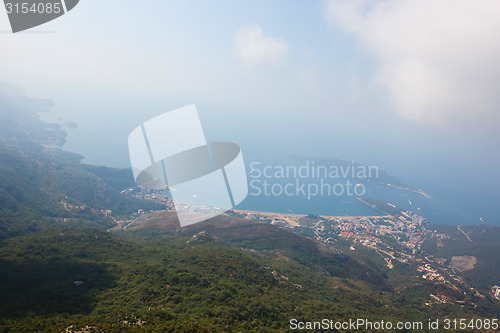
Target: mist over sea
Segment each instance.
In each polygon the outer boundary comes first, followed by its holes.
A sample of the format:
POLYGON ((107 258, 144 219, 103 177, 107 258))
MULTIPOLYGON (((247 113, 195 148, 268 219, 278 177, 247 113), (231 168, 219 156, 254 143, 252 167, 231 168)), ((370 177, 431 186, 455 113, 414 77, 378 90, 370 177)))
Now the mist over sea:
MULTIPOLYGON (((420 189, 430 197, 426 197, 416 192, 385 186, 379 183, 355 181, 364 185, 366 192, 359 197, 385 201, 428 218, 429 222, 436 224, 481 224, 500 225, 500 220, 496 209, 500 196, 496 188, 500 181, 499 173, 491 161, 482 162, 475 157, 474 152, 466 150, 464 154, 444 152, 428 141, 405 141, 405 147, 393 147, 393 152, 389 154, 383 142, 379 143, 380 151, 375 151, 369 146, 364 147, 359 139, 353 140, 348 132, 339 132, 336 138, 342 138, 343 144, 331 148, 335 139, 321 140, 317 139, 318 144, 314 146, 302 144, 302 138, 282 140, 271 140, 264 129, 258 138, 242 136, 237 130, 226 127, 221 135, 217 136, 220 131, 206 117, 207 140, 212 141, 229 141, 238 143, 242 149, 248 173, 251 171, 250 164, 257 161, 263 165, 291 165, 298 163, 291 156, 340 158, 349 161, 353 160, 374 165, 391 175, 398 178, 404 184, 415 189, 420 189)), ((107 120, 78 119, 78 127, 62 126, 68 133, 67 141, 63 149, 82 154, 84 163, 124 168, 129 167, 127 136, 137 123, 135 119, 107 120)), ((250 195, 236 208, 241 209, 287 213, 344 216, 380 215, 383 214, 357 201, 357 196, 341 195, 316 195, 308 197, 299 192, 295 195, 253 195, 250 187, 250 195)), ((50 113, 42 115, 44 120, 63 124, 68 121, 59 114, 50 113)), ((290 179, 270 179, 271 183, 289 182, 290 179)))
MULTIPOLYGON (((465 190, 482 191, 478 188, 460 188, 460 186, 447 188, 448 183, 424 183, 417 180, 402 183, 416 189, 422 189, 426 194, 419 193, 413 190, 390 186, 383 181, 379 182, 369 181, 357 178, 330 178, 322 179, 310 177, 296 179, 290 178, 268 179, 262 175, 258 178, 253 178, 250 172, 249 181, 249 196, 238 208, 242 209, 271 211, 283 213, 314 214, 329 216, 355 216, 384 215, 360 202, 358 198, 384 201, 426 217, 429 222, 436 224, 477 224, 481 223, 480 217, 487 223, 498 224, 493 210, 488 213, 488 203, 479 201, 475 202, 466 201, 472 196, 465 190), (264 190, 264 181, 267 181, 267 194, 264 190), (347 182, 351 185, 351 193, 348 193, 347 182), (288 194, 284 190, 286 185, 290 186, 288 194), (332 185, 336 187, 337 191, 333 193, 332 185), (462 203, 461 210, 455 205, 462 203), (302 192, 296 189, 302 185, 302 192), (359 191, 355 194, 356 184, 359 191), (328 194, 329 185, 332 191, 328 194), (273 193, 273 183, 275 189, 273 193)), ((279 161, 281 165, 287 165, 304 166, 304 161, 299 162, 290 158, 279 161)), ((252 170, 250 162, 247 170, 252 170)), ((274 160, 269 166, 276 165, 274 160)))

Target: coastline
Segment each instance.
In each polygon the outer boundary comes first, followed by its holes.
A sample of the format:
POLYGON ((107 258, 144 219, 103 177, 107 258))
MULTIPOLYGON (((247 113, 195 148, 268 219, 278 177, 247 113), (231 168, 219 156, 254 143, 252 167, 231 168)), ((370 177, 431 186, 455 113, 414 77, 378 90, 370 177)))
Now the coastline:
MULTIPOLYGON (((233 209, 229 211, 231 211, 239 213, 256 214, 257 214, 265 216, 275 216, 293 218, 307 217, 309 215, 303 214, 281 213, 271 212, 267 212, 247 210, 241 210, 233 209)), ((388 214, 384 214, 386 215, 364 215, 354 216, 348 215, 350 216, 344 215, 316 215, 318 216, 328 218, 345 218, 349 219, 350 218, 354 219, 368 217, 376 217, 378 218, 386 216, 392 216, 388 214)))
MULTIPOLYGON (((256 219, 257 217, 261 217, 264 219, 281 219, 287 222, 296 222, 291 224, 293 225, 300 226, 299 219, 309 218, 310 215, 300 214, 284 213, 266 212, 246 210, 241 210, 233 209, 226 212, 225 214, 229 215, 233 215, 244 216, 252 219, 256 219)), ((383 218, 392 217, 392 215, 386 214, 381 216, 377 215, 348 216, 344 215, 329 216, 323 215, 312 215, 318 218, 333 219, 341 219, 349 221, 353 220, 358 220, 364 218, 383 218)))

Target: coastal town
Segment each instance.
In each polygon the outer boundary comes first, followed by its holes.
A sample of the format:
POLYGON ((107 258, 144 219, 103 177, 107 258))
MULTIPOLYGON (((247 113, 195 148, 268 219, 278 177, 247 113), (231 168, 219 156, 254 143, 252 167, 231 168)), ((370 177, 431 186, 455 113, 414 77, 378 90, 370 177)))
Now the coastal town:
POLYGON ((422 249, 423 242, 433 237, 437 242, 449 238, 449 236, 428 228, 428 224, 424 218, 411 212, 401 211, 399 216, 386 215, 382 216, 329 216, 284 214, 234 210, 227 213, 235 216, 268 223, 300 232, 304 228, 312 231, 315 239, 328 244, 334 244, 341 240, 351 242, 350 250, 355 251, 357 246, 363 246, 377 251, 386 262, 388 267, 392 268, 395 261, 403 263, 413 262, 427 256, 427 261, 431 260, 422 249))
MULTIPOLYGON (((452 290, 468 295, 484 298, 485 296, 472 286, 467 283, 459 274, 461 269, 447 265, 444 258, 435 258, 422 249, 424 242, 431 239, 439 244, 451 236, 432 229, 424 218, 410 211, 399 211, 397 215, 369 216, 325 216, 270 213, 237 210, 233 210, 226 213, 233 216, 268 223, 295 231, 327 244, 337 245, 341 244, 348 245, 349 251, 355 252, 363 248, 374 251, 383 259, 387 267, 392 270, 397 263, 405 265, 412 265, 416 267, 416 275, 421 279, 444 285, 452 290)), ((464 300, 454 300, 443 294, 439 295, 430 294, 430 299, 424 304, 428 306, 445 303, 464 303, 464 300)), ((494 286, 490 294, 500 300, 500 287, 494 286)), ((470 262, 475 263, 475 257, 455 257, 463 260, 467 259, 470 267, 470 262)), ((471 302, 470 306, 475 306, 471 302)))
MULTIPOLYGON (((288 229, 326 244, 337 246, 342 245, 353 253, 362 249, 372 251, 382 258, 386 266, 392 270, 397 265, 411 265, 415 267, 415 274, 420 279, 443 285, 455 291, 468 295, 484 298, 485 296, 464 280, 460 273, 474 268, 476 258, 469 256, 453 257, 449 260, 442 258, 437 258, 427 253, 423 248, 424 243, 430 240, 441 246, 451 236, 433 229, 426 219, 412 211, 405 211, 389 203, 370 203, 363 200, 363 204, 368 204, 382 212, 388 211, 392 212, 379 216, 321 216, 312 214, 306 215, 238 210, 229 210, 225 214, 234 217, 248 219, 262 223, 268 223, 278 227, 288 229)), ((122 194, 127 194, 137 198, 150 200, 165 204, 167 210, 174 209, 173 202, 168 196, 167 189, 135 189, 124 190, 122 194)), ((429 294, 429 300, 424 304, 430 306, 443 303, 463 303, 463 300, 454 300, 443 294, 439 295, 429 294)), ((496 285, 491 287, 489 294, 500 301, 500 287, 496 285)), ((138 218, 149 212, 138 210, 131 218, 138 218)), ((111 212, 106 210, 105 214, 111 216, 111 212)))

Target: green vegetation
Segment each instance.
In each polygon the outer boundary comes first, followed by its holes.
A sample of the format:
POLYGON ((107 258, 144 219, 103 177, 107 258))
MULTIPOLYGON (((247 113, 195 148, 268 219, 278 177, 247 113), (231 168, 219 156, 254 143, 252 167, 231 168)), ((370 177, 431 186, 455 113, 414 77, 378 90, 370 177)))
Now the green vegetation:
POLYGON ((499 256, 500 246, 500 227, 484 225, 474 226, 461 226, 461 231, 455 226, 436 225, 434 228, 451 236, 451 238, 444 241, 441 247, 434 241, 429 241, 424 244, 424 250, 436 257, 447 258, 454 256, 473 256, 478 259, 476 267, 472 270, 461 273, 466 279, 482 290, 490 290, 492 285, 500 285, 500 260, 499 256))
POLYGON ((348 317, 354 312, 371 317, 385 315, 372 305, 382 306, 375 298, 367 299, 338 280, 325 278, 313 270, 296 263, 288 265, 268 255, 258 254, 227 246, 217 241, 189 242, 187 237, 164 236, 151 238, 113 235, 96 229, 71 229, 26 236, 6 241, 0 250, 1 261, 0 292, 2 296, 0 326, 26 331, 37 330, 50 322, 52 329, 60 331, 71 325, 80 326, 92 325, 104 331, 151 330, 203 331, 210 332, 237 329, 246 331, 261 328, 284 330, 289 318, 348 317), (276 279, 271 273, 276 270, 290 275, 288 280, 276 279), (126 320, 145 322, 141 325, 123 324, 126 320), (78 280, 86 282, 77 288, 71 283, 78 280))
MULTIPOLYGON (((109 231, 115 225, 113 217, 127 219, 138 210, 162 210, 164 205, 125 196, 121 191, 134 185, 130 170, 82 165, 80 156, 49 147, 64 141, 65 134, 57 126, 41 122, 35 115, 48 105, 44 101, 22 100, 23 108, 15 108, 0 98, 0 332, 224 332, 286 332, 291 318, 301 321, 317 321, 322 319, 345 320, 360 318, 390 321, 424 321, 447 316, 453 318, 499 317, 500 305, 490 297, 473 299, 476 308, 452 304, 425 305, 431 293, 461 299, 462 295, 444 286, 417 278, 415 265, 396 263, 393 270, 388 269, 383 259, 374 251, 360 247, 355 251, 349 251, 350 243, 340 241, 333 247, 295 233, 267 224, 223 216, 181 229, 172 212, 167 211, 138 218, 126 231, 109 231), (112 218, 102 211, 112 210, 112 218)), ((477 269, 467 272, 466 278, 488 285, 495 276, 500 276, 496 258, 498 251, 498 229, 463 229, 473 241, 468 241, 462 232, 448 230, 452 236, 444 249, 433 243, 425 244, 429 253, 445 256, 468 254, 480 257, 477 269)), ((319 217, 311 214, 301 222, 311 226, 319 217)))
MULTIPOLYGON (((426 320, 430 318, 492 316, 498 312, 498 305, 478 300, 480 307, 475 309, 446 304, 429 307, 423 305, 430 293, 450 293, 446 288, 415 277, 415 270, 404 264, 372 284, 363 277, 370 268, 361 263, 366 253, 360 255, 360 261, 352 258, 342 267, 351 271, 347 275, 336 269, 339 260, 348 256, 337 251, 330 252, 317 242, 265 224, 248 223, 244 226, 236 221, 214 219, 196 228, 186 229, 180 234, 161 234, 146 236, 144 232, 107 232, 101 227, 65 227, 4 240, 0 248, 0 331, 63 331, 72 325, 75 330, 90 326, 96 331, 111 332, 164 331, 203 332, 232 331, 287 331, 290 318, 302 320, 365 318, 373 320, 426 320), (192 235, 198 233, 199 228, 210 230, 206 236, 193 240, 192 235), (74 286, 74 281, 85 281, 82 286, 74 286), (396 289, 385 290, 389 282, 396 289), (261 235, 261 240, 251 239, 257 234, 261 235)), ((378 263, 371 263, 375 274, 378 263)))
POLYGON ((149 201, 139 200, 120 194, 120 190, 128 186, 133 178, 130 170, 121 170, 102 167, 98 168, 83 165, 67 156, 67 152, 51 151, 51 153, 41 153, 21 150, 15 147, 0 145, 0 239, 24 234, 41 230, 45 227, 60 224, 64 218, 110 226, 110 221, 99 211, 110 209, 115 217, 127 216, 139 209, 150 210, 163 209, 163 205, 149 201), (63 202, 68 203, 74 207, 65 208, 63 202), (103 175, 104 179, 97 175, 103 175))

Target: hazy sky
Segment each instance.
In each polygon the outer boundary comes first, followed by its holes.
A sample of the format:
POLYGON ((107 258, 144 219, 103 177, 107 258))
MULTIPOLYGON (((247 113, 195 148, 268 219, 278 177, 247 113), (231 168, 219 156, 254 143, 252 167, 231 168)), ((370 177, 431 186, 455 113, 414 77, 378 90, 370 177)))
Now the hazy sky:
POLYGON ((451 165, 462 158, 471 174, 482 168, 492 173, 498 163, 500 84, 500 2, 495 0, 469 1, 455 0, 315 1, 178 1, 81 0, 77 7, 61 18, 23 33, 11 34, 5 9, 0 8, 0 81, 24 88, 27 95, 54 100, 54 113, 64 121, 76 121, 80 125, 69 138, 68 146, 101 163, 104 156, 114 155, 126 167, 126 139, 129 132, 145 120, 172 109, 196 103, 209 139, 237 142, 249 151, 264 152, 272 150, 356 160, 377 165, 404 177, 404 168, 417 165, 412 172, 425 174, 441 162, 428 162, 440 158, 451 165))

